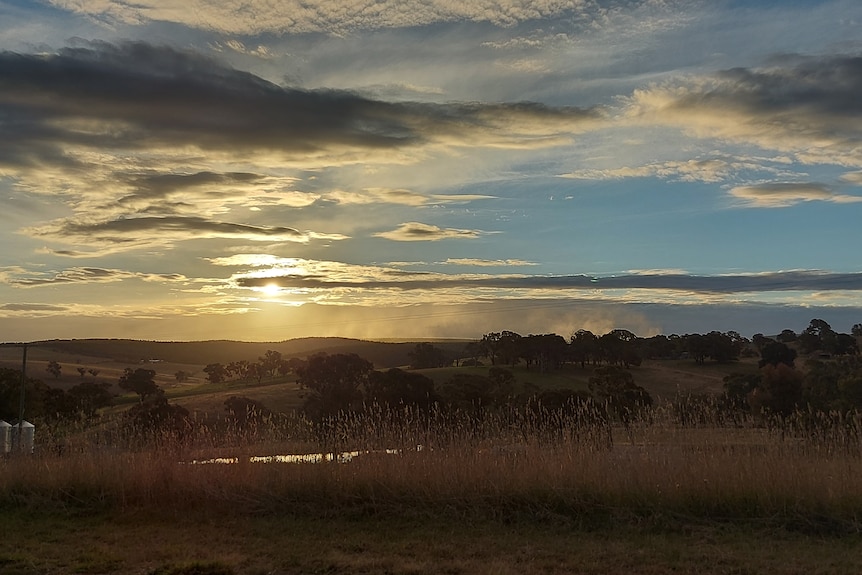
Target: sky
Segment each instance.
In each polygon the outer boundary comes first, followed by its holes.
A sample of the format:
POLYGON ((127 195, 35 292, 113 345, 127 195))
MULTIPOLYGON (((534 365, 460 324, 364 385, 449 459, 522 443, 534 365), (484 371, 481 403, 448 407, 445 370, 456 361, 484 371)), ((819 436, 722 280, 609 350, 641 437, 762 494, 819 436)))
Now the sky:
POLYGON ((845 333, 862 318, 862 4, 856 0, 797 1, 687 0, 244 0, 173 2, 166 0, 0 0, 0 341, 15 342, 65 338, 276 341, 309 336, 380 338, 475 338, 492 331, 571 334, 581 328, 601 334, 619 327, 643 336, 735 330, 746 336, 804 329, 816 317, 845 333))

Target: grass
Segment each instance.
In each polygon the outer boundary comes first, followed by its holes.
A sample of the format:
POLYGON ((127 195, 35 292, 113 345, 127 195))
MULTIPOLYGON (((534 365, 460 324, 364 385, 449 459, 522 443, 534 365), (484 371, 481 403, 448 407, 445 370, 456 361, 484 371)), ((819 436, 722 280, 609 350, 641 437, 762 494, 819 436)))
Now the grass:
POLYGON ((679 427, 670 408, 656 410, 627 428, 581 422, 581 415, 523 413, 515 410, 490 415, 478 423, 466 414, 372 413, 341 418, 316 432, 300 418, 285 418, 282 429, 260 429, 242 434, 230 429, 202 430, 178 444, 168 438, 151 448, 128 451, 103 428, 95 440, 71 439, 63 456, 44 455, 10 458, 0 476, 0 508, 128 510, 167 506, 178 511, 217 508, 226 513, 288 513, 301 516, 416 516, 503 521, 531 521, 551 515, 588 527, 661 520, 728 522, 829 533, 851 533, 862 530, 860 420, 845 420, 840 433, 800 436, 791 423, 772 429, 753 427, 679 427), (250 456, 320 450, 369 452, 349 464, 290 465, 242 463, 250 456), (214 457, 240 457, 237 465, 190 465, 186 462, 214 457), (381 453, 386 448, 402 450, 397 456, 381 453))
MULTIPOLYGON (((862 572, 862 415, 800 414, 786 420, 756 420, 748 416, 729 417, 708 403, 693 405, 694 416, 683 426, 673 403, 664 403, 626 425, 608 425, 585 414, 504 409, 479 419, 465 413, 368 410, 365 414, 342 416, 317 429, 299 416, 289 416, 248 429, 200 427, 180 442, 166 436, 131 448, 112 420, 88 431, 67 435, 63 456, 43 445, 36 455, 0 460, 0 510, 5 522, 0 549, 0 573, 99 573, 249 575, 268 573, 582 573, 833 574, 862 572), (322 451, 363 451, 350 463, 288 464, 248 462, 249 456, 322 451), (217 456, 238 458, 236 464, 189 464, 217 456), (383 454, 385 448, 400 448, 400 454, 383 454)), ((222 394, 273 393, 291 397, 282 384, 236 389, 226 386, 206 400, 221 409, 222 394)), ((201 403, 207 396, 190 394, 185 399, 201 403)))
POLYGON ((410 518, 374 519, 315 519, 272 515, 231 517, 164 513, 160 516, 137 513, 43 519, 36 521, 20 513, 4 516, 6 525, 13 528, 12 538, 5 540, 14 551, 0 552, 0 572, 19 575, 89 573, 244 575, 317 573, 464 574, 591 574, 624 573, 647 575, 666 573, 740 574, 781 574, 812 573, 820 575, 859 573, 861 547, 855 538, 814 538, 795 533, 748 528, 728 529, 702 527, 681 531, 649 531, 623 524, 611 530, 592 531, 557 522, 544 523, 456 522, 410 518), (39 542, 35 536, 50 538, 50 542, 39 542), (87 544, 82 546, 81 533, 86 533, 87 544))

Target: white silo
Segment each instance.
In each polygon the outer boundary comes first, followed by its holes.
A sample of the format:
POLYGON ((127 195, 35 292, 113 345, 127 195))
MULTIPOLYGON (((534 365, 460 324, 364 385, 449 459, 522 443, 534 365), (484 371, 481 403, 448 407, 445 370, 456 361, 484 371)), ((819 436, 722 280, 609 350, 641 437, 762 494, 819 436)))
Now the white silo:
POLYGON ((12 431, 11 435, 12 443, 12 448, 15 452, 26 453, 32 453, 34 449, 35 426, 26 420, 21 423, 17 423, 12 426, 12 431), (20 445, 19 442, 19 430, 20 432, 20 445))
POLYGON ((12 425, 6 422, 7 421, 0 420, 0 454, 7 454, 11 451, 12 443, 12 425))

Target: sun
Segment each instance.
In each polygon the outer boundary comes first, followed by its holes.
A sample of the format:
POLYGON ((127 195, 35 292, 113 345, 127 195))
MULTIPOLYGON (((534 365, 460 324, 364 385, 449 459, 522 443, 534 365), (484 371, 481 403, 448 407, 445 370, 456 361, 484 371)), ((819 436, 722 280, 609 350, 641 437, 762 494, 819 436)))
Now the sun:
POLYGON ((277 284, 273 283, 269 283, 261 287, 260 289, 265 295, 270 296, 274 296, 278 295, 281 289, 277 284))

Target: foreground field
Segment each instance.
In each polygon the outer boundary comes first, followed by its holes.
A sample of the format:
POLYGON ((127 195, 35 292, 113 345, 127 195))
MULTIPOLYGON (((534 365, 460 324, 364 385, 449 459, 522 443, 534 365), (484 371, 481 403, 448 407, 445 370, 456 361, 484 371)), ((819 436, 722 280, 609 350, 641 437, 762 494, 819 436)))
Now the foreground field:
POLYGON ((589 530, 563 519, 508 523, 497 521, 414 517, 314 518, 283 515, 251 516, 202 511, 191 514, 165 510, 87 515, 63 514, 4 513, 4 538, 0 548, 0 572, 18 575, 71 574, 280 575, 318 573, 346 573, 435 575, 472 574, 593 574, 624 573, 638 575, 681 573, 713 575, 855 574, 862 571, 862 546, 858 536, 822 537, 752 526, 735 527, 705 523, 694 525, 621 525, 589 530))
POLYGON ((76 444, 62 455, 17 456, 1 462, 0 501, 4 530, 0 551, 0 574, 109 573, 167 575, 247 575, 309 573, 467 574, 472 573, 571 573, 838 574, 862 572, 862 463, 857 420, 845 420, 818 434, 799 435, 789 421, 779 428, 742 422, 726 427, 674 425, 669 411, 658 410, 628 426, 580 425, 576 416, 537 426, 533 419, 513 420, 511 414, 488 415, 479 424, 472 418, 353 417, 333 422, 327 436, 331 450, 356 449, 360 455, 345 463, 252 463, 250 456, 311 452, 322 444, 300 438, 299 427, 282 430, 287 439, 264 435, 222 437, 217 444, 202 437, 130 450, 102 443, 76 444), (219 456, 236 463, 191 463, 219 456))

